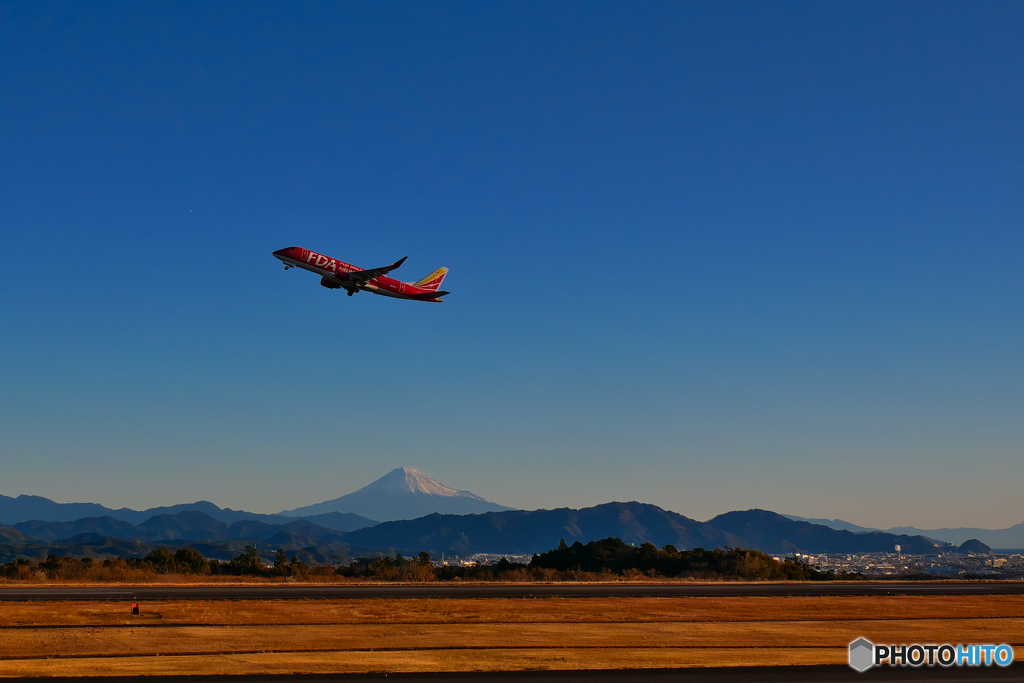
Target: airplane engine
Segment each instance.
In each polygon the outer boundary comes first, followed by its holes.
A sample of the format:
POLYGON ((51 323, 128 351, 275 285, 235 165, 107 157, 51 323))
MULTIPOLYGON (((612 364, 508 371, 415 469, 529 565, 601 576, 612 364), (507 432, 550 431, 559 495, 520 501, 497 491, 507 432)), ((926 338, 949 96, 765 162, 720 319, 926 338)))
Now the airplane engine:
POLYGON ((321 286, 331 289, 338 289, 343 286, 336 282, 323 276, 320 282, 321 286))

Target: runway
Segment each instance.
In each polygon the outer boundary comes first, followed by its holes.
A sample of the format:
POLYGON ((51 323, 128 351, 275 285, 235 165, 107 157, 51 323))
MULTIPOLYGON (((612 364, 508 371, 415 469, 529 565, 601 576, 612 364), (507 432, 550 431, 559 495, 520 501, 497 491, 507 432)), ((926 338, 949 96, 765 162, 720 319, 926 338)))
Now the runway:
MULTIPOLYGON (((390 674, 286 675, 226 676, 160 676, 160 683, 366 683, 382 681, 401 683, 438 683, 443 680, 458 683, 819 683, 823 681, 872 681, 876 683, 902 683, 906 681, 955 681, 962 683, 1021 680, 1024 675, 1024 667, 1017 664, 1004 668, 995 667, 969 668, 963 667, 877 668, 860 674, 847 666, 760 667, 574 671, 544 671, 390 674)), ((67 683, 145 683, 154 677, 90 677, 86 678, 60 678, 67 683)))
POLYGON ((0 586, 0 601, 193 600, 259 600, 409 598, 534 598, 557 597, 563 598, 640 597, 737 597, 930 595, 1024 595, 1024 581, 1006 582, 948 583, 886 582, 840 583, 711 583, 649 584, 627 583, 590 584, 478 584, 464 585, 442 584, 400 585, 377 584, 303 585, 228 585, 106 586, 0 586))

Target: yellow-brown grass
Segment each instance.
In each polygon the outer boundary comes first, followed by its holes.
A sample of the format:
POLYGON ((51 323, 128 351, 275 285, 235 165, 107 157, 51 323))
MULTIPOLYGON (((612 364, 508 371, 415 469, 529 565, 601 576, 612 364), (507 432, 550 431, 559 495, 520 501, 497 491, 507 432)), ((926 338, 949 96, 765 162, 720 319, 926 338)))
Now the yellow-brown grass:
POLYGON ((141 617, 129 617, 127 603, 0 603, 0 676, 147 674, 506 670, 540 668, 565 669, 783 664, 845 663, 847 643, 861 635, 877 642, 994 642, 1024 645, 1024 596, 887 596, 883 597, 501 599, 426 600, 422 599, 166 602, 143 603, 141 617))

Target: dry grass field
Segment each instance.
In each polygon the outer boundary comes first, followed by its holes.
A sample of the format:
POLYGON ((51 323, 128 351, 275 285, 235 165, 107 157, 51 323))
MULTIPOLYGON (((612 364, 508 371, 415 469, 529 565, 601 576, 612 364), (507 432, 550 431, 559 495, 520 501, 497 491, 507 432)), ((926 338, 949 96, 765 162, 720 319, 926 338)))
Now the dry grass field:
POLYGON ((143 602, 141 616, 130 617, 128 603, 0 603, 0 676, 41 675, 308 673, 679 667, 846 663, 846 644, 861 635, 876 642, 990 642, 1024 646, 1024 596, 891 596, 871 597, 511 599, 143 602))

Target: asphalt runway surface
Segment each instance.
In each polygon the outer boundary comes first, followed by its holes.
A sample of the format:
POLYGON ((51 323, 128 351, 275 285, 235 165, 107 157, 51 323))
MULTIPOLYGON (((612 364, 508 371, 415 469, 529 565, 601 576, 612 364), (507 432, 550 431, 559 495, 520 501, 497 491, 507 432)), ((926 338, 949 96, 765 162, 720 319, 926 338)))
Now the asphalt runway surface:
POLYGON ((773 583, 657 584, 612 583, 606 584, 489 584, 467 585, 437 584, 409 585, 367 584, 313 585, 182 585, 158 586, 0 586, 0 601, 129 600, 243 600, 299 599, 435 598, 527 598, 554 597, 577 598, 626 597, 732 597, 934 595, 1024 595, 1024 581, 1002 582, 953 583, 901 582, 827 583, 805 583, 777 584, 773 583))
MULTIPOLYGON (((901 683, 905 681, 957 681, 961 683, 980 683, 990 681, 1024 680, 1024 665, 1015 664, 1008 667, 893 668, 883 667, 859 673, 846 666, 760 667, 742 667, 691 669, 604 670, 596 671, 546 671, 390 674, 211 676, 160 676, 159 683, 365 683, 385 681, 389 683, 438 683, 445 680, 460 683, 812 683, 838 681, 872 681, 876 683, 901 683)), ((152 683, 154 677, 91 677, 57 679, 64 682, 101 683, 152 683)))

